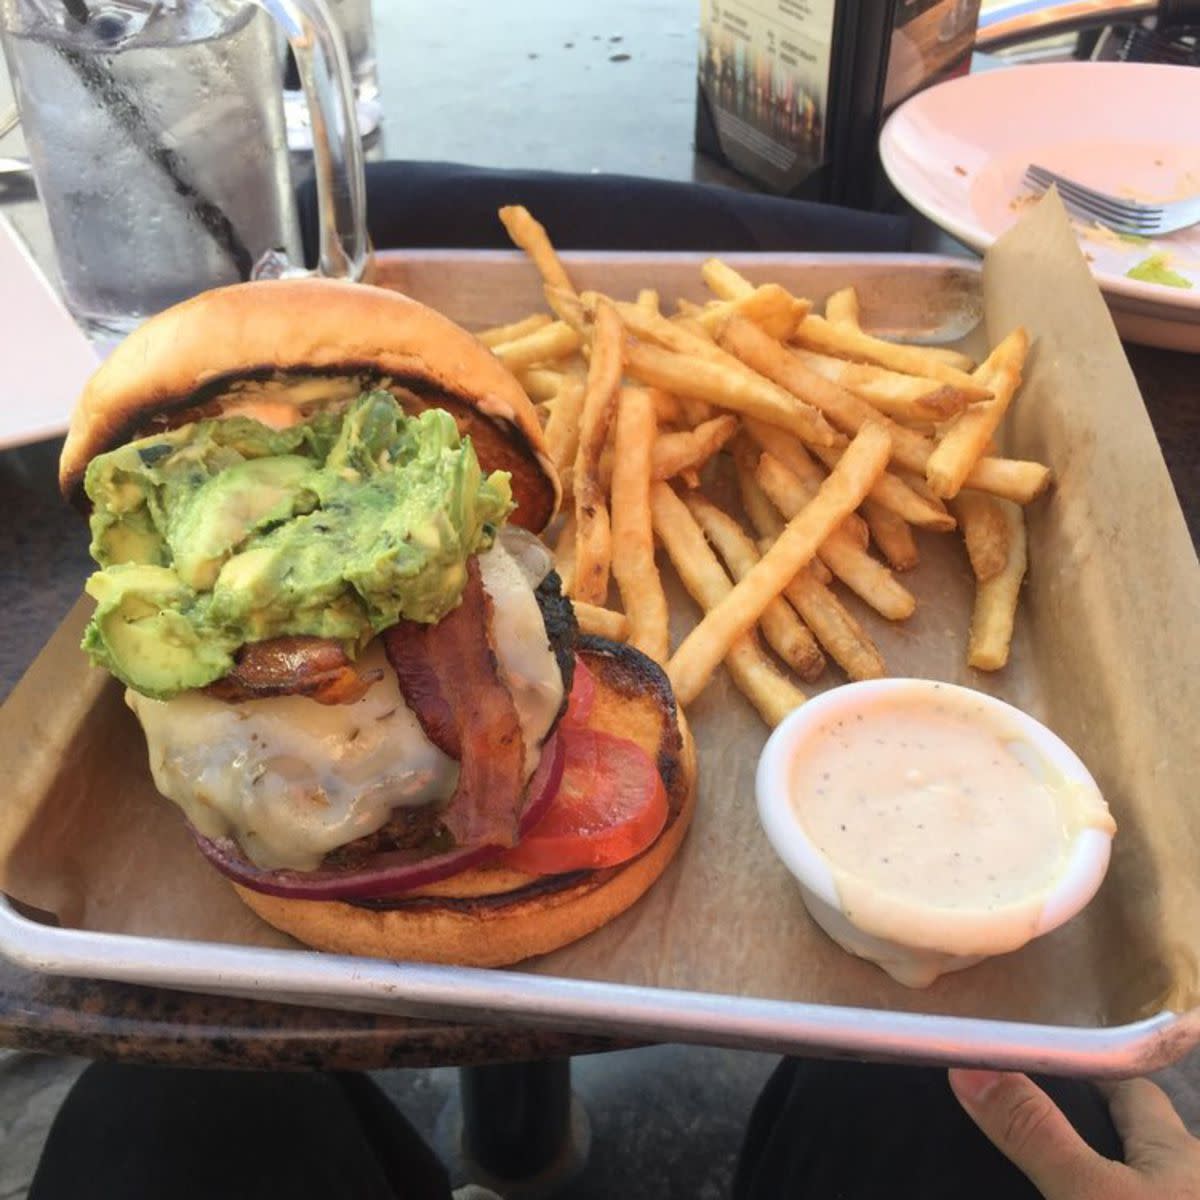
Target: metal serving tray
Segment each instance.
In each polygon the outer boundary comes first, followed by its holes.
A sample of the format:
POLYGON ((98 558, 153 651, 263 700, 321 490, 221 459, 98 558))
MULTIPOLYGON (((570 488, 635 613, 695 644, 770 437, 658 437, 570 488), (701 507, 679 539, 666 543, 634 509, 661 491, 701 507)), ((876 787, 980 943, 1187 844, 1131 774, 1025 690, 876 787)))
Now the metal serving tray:
MULTIPOLYGON (((926 564, 905 582, 919 595, 919 613, 901 630, 865 618, 893 670, 966 681, 1019 702, 1071 738, 1106 788, 1123 828, 1109 881, 1089 911, 1059 934, 945 980, 926 992, 911 992, 836 948, 808 922, 793 883, 774 858, 754 818, 750 778, 766 730, 720 676, 689 713, 701 755, 701 790, 695 824, 676 862, 634 909, 584 941, 518 969, 491 970, 398 963, 311 953, 258 924, 193 852, 171 807, 153 798, 139 732, 111 683, 86 666, 76 648, 85 609, 73 611, 0 713, 0 753, 14 772, 10 798, 0 812, 0 861, 8 857, 5 889, 25 902, 57 912, 58 925, 27 919, 0 896, 0 951, 31 970, 332 1007, 769 1050, 995 1066, 1097 1076, 1142 1073, 1176 1060, 1200 1040, 1200 1023, 1192 996, 1179 949, 1141 902, 1147 845, 1138 828, 1147 810, 1107 751, 1107 726, 1072 727, 1080 704, 1064 695, 1058 667, 1039 668, 1039 652, 1063 621, 1085 639, 1103 635, 1091 618, 1086 560, 1034 577, 1008 673, 990 681, 961 667, 971 589, 965 568, 950 554, 922 540, 926 564), (128 871, 140 838, 153 839, 159 875, 143 888, 128 871), (1077 610, 1061 612, 1060 577, 1077 570, 1077 610), (67 858, 58 829, 90 821, 67 858), (51 716, 39 702, 50 685, 65 703, 51 716)), ((868 327, 923 341, 983 346, 981 269, 964 260, 905 256, 727 256, 754 278, 776 280, 816 300, 851 282, 858 286, 868 327)), ((1097 486, 1053 454, 1075 405, 1087 403, 1092 438, 1128 446, 1153 435, 1133 389, 1122 412, 1097 414, 1094 389, 1075 397, 1071 374, 1105 362, 1085 313, 1078 332, 1088 354, 1046 353, 1034 364, 1023 403, 1036 411, 1018 424, 1016 454, 1052 456, 1062 490, 1030 515, 1033 562, 1093 500, 1067 492, 1097 486)), ((381 281, 425 300, 473 328, 512 319, 541 306, 539 282, 521 258, 506 253, 418 252, 383 257, 381 281)), ((578 283, 623 295, 654 285, 668 298, 704 298, 697 269, 704 256, 644 254, 564 255, 578 283)), ((1046 345, 1070 333, 1039 325, 1049 290, 1034 279, 1030 323, 1046 345)), ((1171 488, 1160 459, 1138 468, 1148 489, 1171 488)), ((1118 681, 1107 699, 1114 723, 1125 698, 1118 681)), ((687 605, 670 579, 673 614, 688 620, 687 605)), ((1164 897, 1173 884, 1150 853, 1164 897)), ((1135 642, 1143 631, 1124 621, 1122 631, 1135 642)), ((1159 698, 1172 694, 1172 681, 1157 680, 1159 698)), ((1135 544, 1124 551, 1132 559, 1149 551, 1135 544)))

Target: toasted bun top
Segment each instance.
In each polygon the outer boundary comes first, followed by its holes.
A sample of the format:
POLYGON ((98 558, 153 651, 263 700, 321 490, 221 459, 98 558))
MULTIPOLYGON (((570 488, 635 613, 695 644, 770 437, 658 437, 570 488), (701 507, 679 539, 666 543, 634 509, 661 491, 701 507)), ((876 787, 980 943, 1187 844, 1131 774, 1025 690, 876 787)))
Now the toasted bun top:
POLYGON ((146 430, 151 420, 174 410, 201 409, 229 384, 246 377, 269 378, 273 373, 345 375, 364 373, 388 379, 405 408, 444 407, 453 413, 463 432, 471 435, 484 469, 514 469, 515 521, 540 531, 556 511, 562 492, 532 403, 507 369, 476 339, 442 315, 397 292, 364 285, 314 278, 243 283, 208 291, 156 315, 128 336, 92 376, 74 410, 60 463, 60 485, 64 495, 78 500, 89 460, 146 430))

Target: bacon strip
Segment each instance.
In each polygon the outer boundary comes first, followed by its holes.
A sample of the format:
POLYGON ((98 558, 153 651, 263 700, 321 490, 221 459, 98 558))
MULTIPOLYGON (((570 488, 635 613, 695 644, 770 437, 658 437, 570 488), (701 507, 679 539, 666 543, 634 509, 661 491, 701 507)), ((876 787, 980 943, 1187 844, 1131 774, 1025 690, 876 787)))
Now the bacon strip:
POLYGON ((360 672, 346 655, 340 643, 327 639, 303 636, 288 636, 246 645, 239 651, 234 671, 210 685, 204 691, 222 700, 235 702, 282 695, 302 695, 323 704, 332 705, 353 703, 362 697, 370 687, 382 677, 382 670, 360 672))
POLYGON ((427 626, 405 620, 384 634, 384 644, 391 665, 395 671, 401 692, 429 741, 450 758, 459 761, 462 757, 461 740, 455 714, 443 691, 437 662, 419 646, 427 626))
POLYGON ((403 621, 382 634, 389 661, 396 670, 401 691, 427 731, 433 727, 443 739, 456 738, 461 770, 455 791, 440 818, 460 847, 488 844, 510 846, 516 844, 525 791, 523 741, 515 704, 500 675, 489 637, 491 602, 483 587, 477 561, 472 557, 467 564, 468 580, 459 606, 435 625, 403 621))

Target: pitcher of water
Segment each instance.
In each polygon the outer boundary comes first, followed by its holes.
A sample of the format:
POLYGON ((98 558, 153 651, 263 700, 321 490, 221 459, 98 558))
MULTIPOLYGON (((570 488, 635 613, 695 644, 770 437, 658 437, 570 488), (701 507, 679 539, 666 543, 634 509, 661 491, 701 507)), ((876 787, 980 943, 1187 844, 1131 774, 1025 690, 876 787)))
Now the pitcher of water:
POLYGON ((293 51, 310 110, 321 220, 320 273, 360 279, 367 257, 362 159, 345 48, 321 0, 0 0, 0 28, 40 196, 49 219, 66 301, 75 318, 93 335, 124 334, 151 314, 202 290, 301 263, 301 255, 282 104, 279 26, 293 51))

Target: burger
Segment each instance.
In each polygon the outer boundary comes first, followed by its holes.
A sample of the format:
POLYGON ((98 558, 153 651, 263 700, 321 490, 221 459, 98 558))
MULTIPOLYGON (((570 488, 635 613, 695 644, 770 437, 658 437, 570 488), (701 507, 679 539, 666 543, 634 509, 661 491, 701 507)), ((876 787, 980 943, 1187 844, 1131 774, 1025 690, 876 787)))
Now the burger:
POLYGON ((446 318, 397 292, 311 278, 239 285, 204 293, 149 320, 118 347, 90 380, 73 415, 59 470, 63 493, 90 513, 93 611, 82 646, 93 662, 116 676, 144 733, 156 789, 179 807, 199 850, 263 919, 314 948, 397 959, 498 966, 548 952, 591 932, 633 904, 670 863, 688 827, 694 798, 694 754, 664 672, 627 646, 581 635, 539 534, 555 516, 562 494, 534 408, 517 382, 483 345, 446 318))

